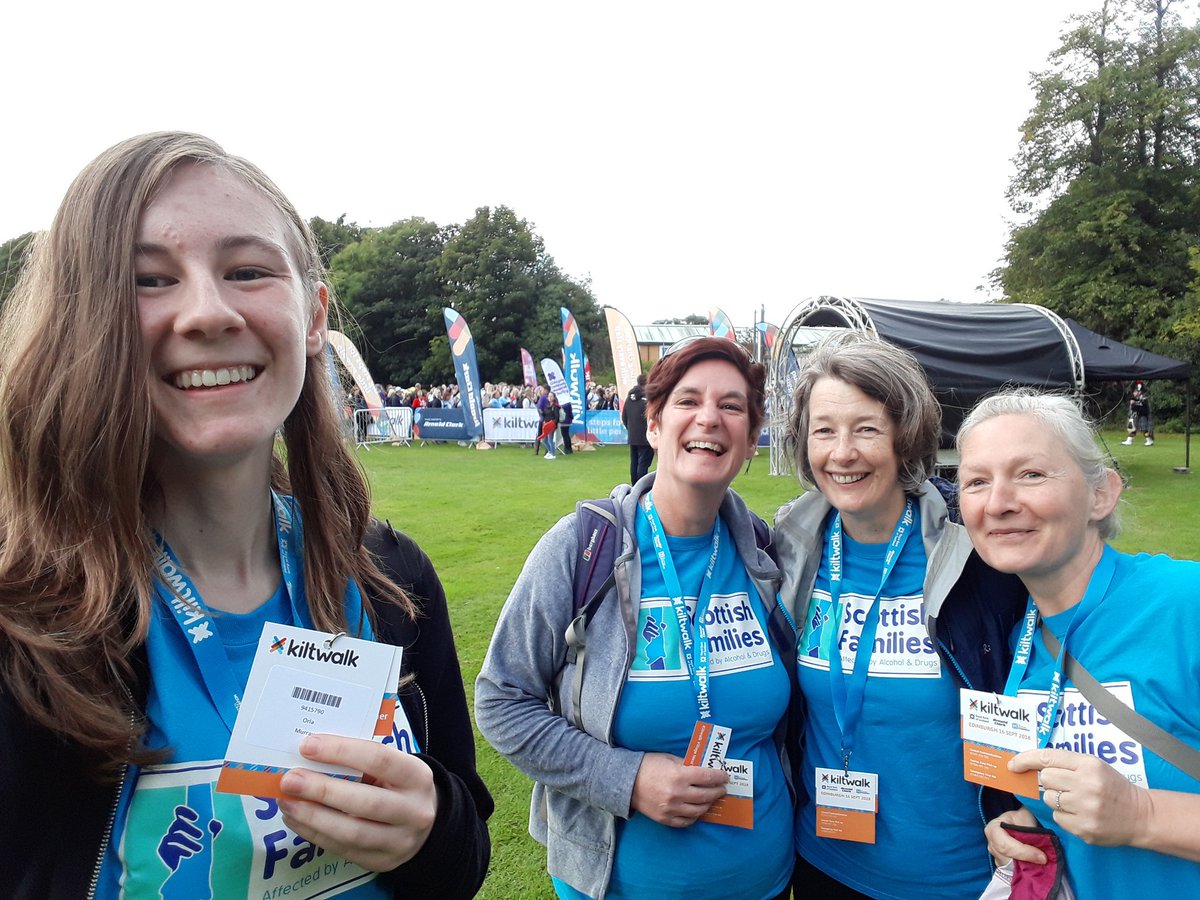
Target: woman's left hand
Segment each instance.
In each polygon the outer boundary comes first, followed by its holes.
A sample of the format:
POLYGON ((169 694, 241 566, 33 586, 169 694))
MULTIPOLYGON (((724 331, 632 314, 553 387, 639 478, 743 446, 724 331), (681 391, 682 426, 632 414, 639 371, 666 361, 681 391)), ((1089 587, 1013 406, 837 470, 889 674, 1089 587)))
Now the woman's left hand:
POLYGON ((1113 767, 1096 757, 1065 750, 1047 748, 1020 753, 1008 765, 1013 772, 1039 770, 1044 800, 1051 809, 1056 823, 1090 844, 1105 846, 1131 845, 1136 843, 1150 816, 1152 803, 1149 792, 1132 784, 1113 767))
POLYGON ((285 824, 296 833, 324 849, 340 855, 374 872, 389 871, 411 859, 422 848, 434 824, 438 800, 431 769, 420 758, 373 741, 324 734, 306 736, 299 749, 304 757, 315 761, 333 763, 365 772, 363 782, 354 782, 295 767, 283 776, 281 787, 288 796, 279 801, 285 824))

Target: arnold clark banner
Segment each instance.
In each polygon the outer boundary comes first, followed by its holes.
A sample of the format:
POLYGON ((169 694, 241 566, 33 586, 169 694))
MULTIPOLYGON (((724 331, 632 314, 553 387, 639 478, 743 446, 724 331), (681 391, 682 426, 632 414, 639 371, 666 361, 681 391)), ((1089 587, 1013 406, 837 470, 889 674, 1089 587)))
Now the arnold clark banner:
POLYGON ((413 436, 420 440, 437 440, 464 441, 471 438, 465 425, 464 411, 460 408, 425 408, 413 410, 413 436))

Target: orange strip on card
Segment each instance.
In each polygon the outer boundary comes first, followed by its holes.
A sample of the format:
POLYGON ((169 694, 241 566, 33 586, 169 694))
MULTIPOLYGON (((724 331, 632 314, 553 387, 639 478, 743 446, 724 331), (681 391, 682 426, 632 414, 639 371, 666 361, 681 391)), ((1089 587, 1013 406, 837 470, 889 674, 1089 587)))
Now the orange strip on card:
POLYGON ((967 741, 963 743, 964 757, 964 778, 969 782, 1036 799, 1039 795, 1036 771, 1017 773, 1009 771, 1007 767, 1008 762, 1016 756, 1015 752, 1003 750, 967 741))
POLYGON ((279 786, 285 770, 255 769, 248 769, 226 765, 222 769, 219 775, 216 787, 217 792, 266 797, 279 798, 285 795, 279 786))
POLYGON ((816 833, 818 837, 830 838, 870 844, 875 843, 875 813, 872 812, 816 806, 816 833))
POLYGON ((375 727, 374 734, 375 737, 386 737, 392 733, 392 726, 395 714, 396 700, 394 696, 385 695, 381 702, 380 710, 375 727))
POLYGON ((715 801, 706 813, 700 817, 702 821, 748 829, 754 828, 753 798, 731 796, 727 795, 715 801))
POLYGON ((713 727, 711 723, 697 721, 694 728, 692 737, 684 757, 684 766, 699 766, 703 764, 708 743, 713 727))

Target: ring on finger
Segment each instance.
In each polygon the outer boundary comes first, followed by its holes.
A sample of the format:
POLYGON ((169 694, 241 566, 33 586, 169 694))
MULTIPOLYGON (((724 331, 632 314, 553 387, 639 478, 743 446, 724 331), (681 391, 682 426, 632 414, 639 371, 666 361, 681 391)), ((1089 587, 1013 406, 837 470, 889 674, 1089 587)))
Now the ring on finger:
POLYGON ((1061 799, 1064 792, 1058 789, 1056 797, 1055 806, 1056 811, 1061 811, 1062 809, 1061 799))

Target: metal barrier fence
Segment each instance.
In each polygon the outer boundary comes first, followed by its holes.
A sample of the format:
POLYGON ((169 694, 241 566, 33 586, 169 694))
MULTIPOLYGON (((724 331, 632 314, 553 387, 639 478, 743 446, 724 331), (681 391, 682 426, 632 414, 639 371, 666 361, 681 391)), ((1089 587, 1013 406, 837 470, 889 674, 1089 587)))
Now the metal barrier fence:
POLYGON ((366 409, 356 410, 354 416, 354 438, 356 445, 361 446, 383 443, 410 445, 413 435, 413 409, 406 407, 384 407, 375 412, 366 409))

